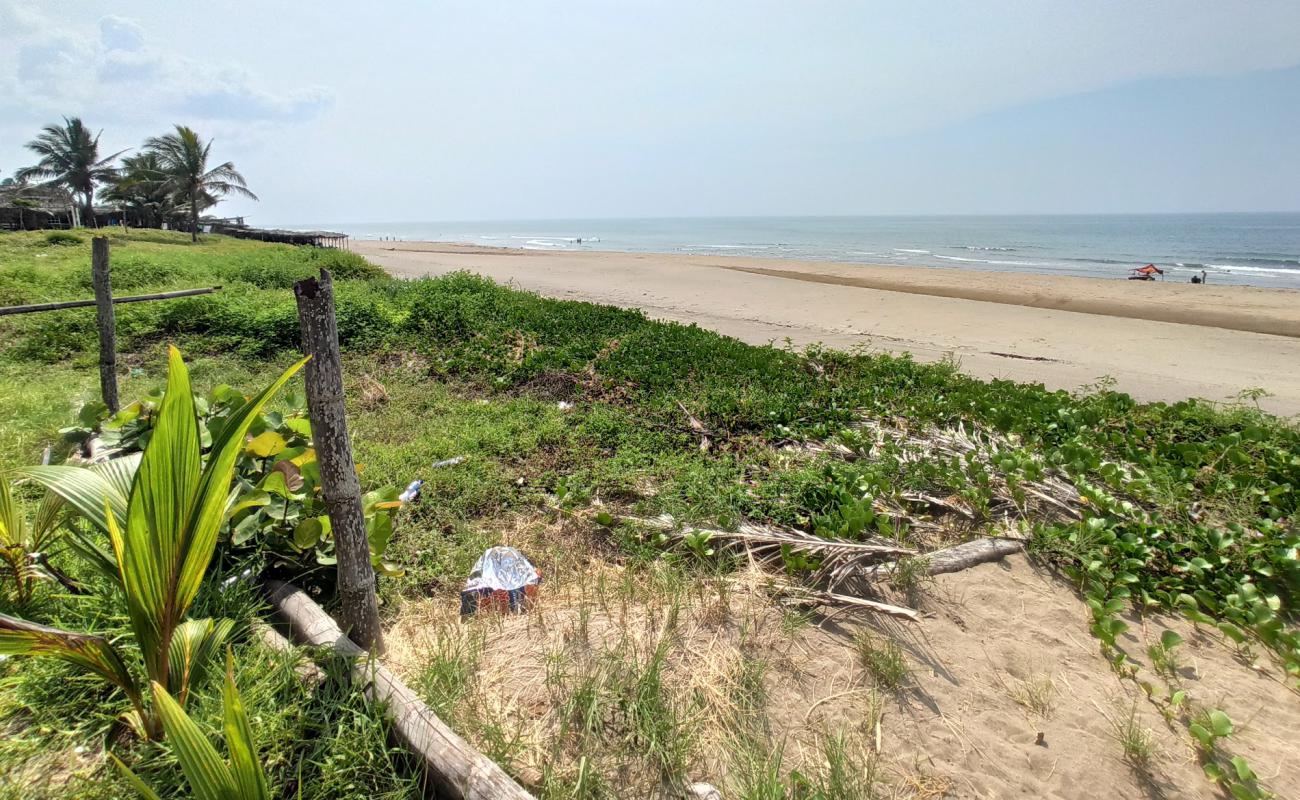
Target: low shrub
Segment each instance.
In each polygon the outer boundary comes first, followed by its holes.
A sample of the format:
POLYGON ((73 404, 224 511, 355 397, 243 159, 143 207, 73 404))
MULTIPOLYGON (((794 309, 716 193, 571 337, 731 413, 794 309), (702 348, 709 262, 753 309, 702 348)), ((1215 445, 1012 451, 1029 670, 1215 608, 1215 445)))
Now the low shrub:
POLYGON ((84 241, 82 237, 75 233, 55 230, 56 231, 50 231, 44 235, 44 243, 53 246, 73 246, 82 244, 84 241))

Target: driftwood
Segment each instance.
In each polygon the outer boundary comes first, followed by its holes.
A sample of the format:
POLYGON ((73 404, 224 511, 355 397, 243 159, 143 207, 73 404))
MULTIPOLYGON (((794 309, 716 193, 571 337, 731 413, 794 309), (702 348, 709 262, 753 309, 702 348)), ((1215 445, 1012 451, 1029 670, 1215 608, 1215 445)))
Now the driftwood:
MULTIPOLYGON (((0 307, 0 316, 12 315, 97 306, 97 300, 79 300, 0 307)), ((113 305, 172 299, 213 293, 222 289, 221 285, 212 287, 172 291, 140 295, 113 297, 111 301, 113 305)))
MULTIPOLYGON (((927 562, 927 575, 936 575, 957 572, 981 564, 997 561, 1007 556, 1022 552, 1024 548, 1024 542, 1016 539, 998 538, 981 538, 919 556, 927 562)), ((865 573, 863 577, 883 577, 891 573, 897 566, 897 562, 878 564, 865 573)))
POLYGON ((398 677, 346 636, 332 618, 306 594, 292 585, 278 581, 268 581, 266 585, 274 611, 290 626, 294 638, 300 643, 326 648, 351 661, 350 671, 353 679, 370 699, 384 703, 396 737, 423 765, 438 796, 469 800, 531 800, 532 796, 507 775, 497 764, 475 749, 446 725, 398 677))

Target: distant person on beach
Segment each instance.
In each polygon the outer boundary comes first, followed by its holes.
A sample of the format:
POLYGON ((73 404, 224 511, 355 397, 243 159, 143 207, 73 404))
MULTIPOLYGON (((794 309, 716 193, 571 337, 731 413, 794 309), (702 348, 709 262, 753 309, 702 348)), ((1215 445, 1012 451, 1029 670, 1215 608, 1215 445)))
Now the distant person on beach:
POLYGON ((1205 270, 1202 270, 1199 276, 1194 274, 1191 279, 1191 283, 1196 284, 1203 284, 1207 283, 1207 274, 1205 270))

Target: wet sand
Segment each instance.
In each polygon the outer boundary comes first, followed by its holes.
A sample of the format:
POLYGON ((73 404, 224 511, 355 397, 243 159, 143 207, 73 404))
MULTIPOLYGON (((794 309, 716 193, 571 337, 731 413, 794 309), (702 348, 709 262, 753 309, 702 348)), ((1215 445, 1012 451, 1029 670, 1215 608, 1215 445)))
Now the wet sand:
POLYGON ((1273 395, 1259 400, 1261 407, 1285 415, 1300 414, 1300 291, 1249 287, 1112 280, 964 270, 929 269, 731 257, 609 252, 551 252, 423 242, 354 242, 354 249, 399 277, 417 277, 466 270, 546 296, 640 308, 653 318, 696 323, 754 344, 775 341, 913 353, 920 361, 956 357, 963 371, 981 377, 1045 383, 1050 388, 1076 389, 1108 377, 1139 399, 1174 401, 1192 396, 1227 402, 1245 388, 1263 388, 1273 395))

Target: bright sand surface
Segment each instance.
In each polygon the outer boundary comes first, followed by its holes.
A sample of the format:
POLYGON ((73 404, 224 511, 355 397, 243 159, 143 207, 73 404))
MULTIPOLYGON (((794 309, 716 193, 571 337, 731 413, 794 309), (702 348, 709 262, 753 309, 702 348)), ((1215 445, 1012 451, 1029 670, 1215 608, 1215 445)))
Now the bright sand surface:
POLYGON ((1078 389, 1108 375, 1137 399, 1174 401, 1192 396, 1226 402, 1246 388, 1263 388, 1273 395, 1258 401, 1263 408, 1285 415, 1300 414, 1300 291, 1247 287, 1111 280, 978 271, 892 267, 732 257, 612 252, 552 252, 424 242, 354 242, 354 249, 399 277, 417 277, 466 270, 546 296, 639 308, 652 318, 695 323, 750 343, 785 342, 908 352, 925 361, 955 356, 964 372, 980 377, 1042 383, 1051 388, 1078 389))

